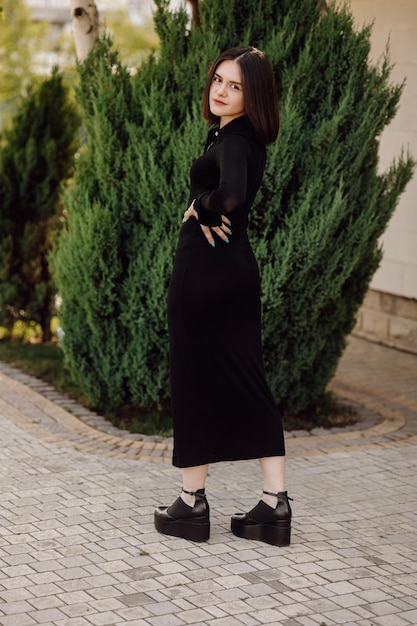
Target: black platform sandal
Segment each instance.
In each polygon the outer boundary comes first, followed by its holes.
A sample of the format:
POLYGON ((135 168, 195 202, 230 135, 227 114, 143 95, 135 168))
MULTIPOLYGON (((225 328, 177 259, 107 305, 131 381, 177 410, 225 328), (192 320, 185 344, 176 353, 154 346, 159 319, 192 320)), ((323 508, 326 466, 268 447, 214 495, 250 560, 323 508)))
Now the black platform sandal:
POLYGON ((203 542, 208 540, 210 535, 209 507, 205 493, 205 489, 200 489, 196 491, 187 491, 183 489, 184 493, 195 496, 195 503, 193 507, 186 504, 180 496, 170 507, 159 507, 155 510, 154 519, 155 529, 162 534, 178 537, 196 542, 203 542))
POLYGON ((290 545, 291 525, 291 508, 289 502, 292 499, 287 496, 287 491, 275 493, 263 491, 264 494, 277 497, 277 504, 274 510, 262 500, 250 511, 246 514, 234 514, 231 519, 231 530, 233 534, 241 538, 256 540, 281 547, 290 545))

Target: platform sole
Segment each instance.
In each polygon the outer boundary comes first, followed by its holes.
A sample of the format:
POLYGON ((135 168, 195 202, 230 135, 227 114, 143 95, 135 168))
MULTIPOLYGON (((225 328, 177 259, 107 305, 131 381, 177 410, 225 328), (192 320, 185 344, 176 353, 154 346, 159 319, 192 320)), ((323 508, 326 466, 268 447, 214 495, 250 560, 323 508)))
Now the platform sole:
POLYGON ((167 535, 181 538, 196 542, 204 542, 208 540, 210 536, 210 523, 204 518, 198 518, 182 520, 167 520, 156 512, 155 511, 154 522, 156 530, 161 533, 167 535))
POLYGON ((237 518, 232 518, 231 523, 231 532, 236 536, 241 538, 259 541, 280 547, 284 547, 290 545, 291 533, 291 525, 286 522, 282 524, 269 524, 265 523, 253 524, 246 524, 237 518))

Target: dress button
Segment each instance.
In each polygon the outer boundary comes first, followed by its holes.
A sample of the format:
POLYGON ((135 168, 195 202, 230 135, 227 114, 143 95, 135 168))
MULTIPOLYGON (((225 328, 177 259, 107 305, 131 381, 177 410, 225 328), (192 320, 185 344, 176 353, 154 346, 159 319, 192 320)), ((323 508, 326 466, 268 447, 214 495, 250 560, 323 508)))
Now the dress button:
POLYGON ((218 134, 218 131, 215 131, 215 135, 217 138, 218 134))

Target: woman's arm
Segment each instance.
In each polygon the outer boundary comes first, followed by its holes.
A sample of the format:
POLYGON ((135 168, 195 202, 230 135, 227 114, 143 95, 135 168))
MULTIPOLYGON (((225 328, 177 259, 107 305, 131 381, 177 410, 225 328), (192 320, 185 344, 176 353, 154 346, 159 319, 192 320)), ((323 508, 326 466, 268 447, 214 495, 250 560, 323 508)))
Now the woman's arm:
POLYGON ((225 138, 219 147, 218 154, 218 164, 220 172, 219 184, 217 189, 199 195, 195 200, 194 207, 197 213, 200 224, 211 226, 218 226, 222 224, 221 215, 227 215, 238 209, 245 204, 247 187, 249 144, 245 138, 239 135, 233 135, 225 138))
MULTIPOLYGON (((226 243, 229 243, 229 238, 227 237, 233 233, 230 229, 231 224, 229 219, 226 216, 220 215, 220 220, 221 222, 219 226, 213 226, 211 227, 206 225, 200 224, 201 229, 209 244, 213 247, 215 247, 215 241, 212 233, 217 233, 215 234, 226 243)), ((198 215, 194 207, 195 201, 193 201, 184 214, 183 223, 184 223, 191 217, 195 217, 198 221, 198 215)))

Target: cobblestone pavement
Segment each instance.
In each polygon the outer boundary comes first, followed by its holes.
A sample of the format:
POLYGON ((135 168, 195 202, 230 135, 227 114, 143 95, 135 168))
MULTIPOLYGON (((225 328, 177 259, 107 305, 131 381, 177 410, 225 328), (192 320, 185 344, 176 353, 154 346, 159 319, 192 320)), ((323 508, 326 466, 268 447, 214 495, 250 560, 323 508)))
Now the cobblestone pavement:
POLYGON ((171 441, 125 434, 41 383, 0 363, 0 626, 122 626, 243 625, 274 624, 288 626, 396 626, 417 625, 417 356, 396 351, 352 337, 332 384, 333 391, 356 407, 360 416, 358 426, 345 430, 302 432, 288 434, 288 491, 294 499, 292 546, 282 548, 236 538, 229 532, 230 514, 250 508, 259 499, 259 472, 256 461, 212 465, 207 486, 211 508, 212 534, 208 543, 197 544, 156 534, 153 525, 153 509, 157 504, 170 503, 179 494, 180 473, 169 464, 171 441))

